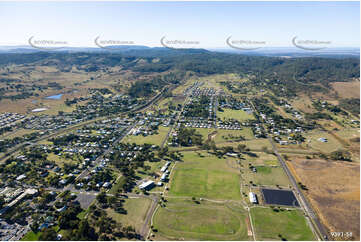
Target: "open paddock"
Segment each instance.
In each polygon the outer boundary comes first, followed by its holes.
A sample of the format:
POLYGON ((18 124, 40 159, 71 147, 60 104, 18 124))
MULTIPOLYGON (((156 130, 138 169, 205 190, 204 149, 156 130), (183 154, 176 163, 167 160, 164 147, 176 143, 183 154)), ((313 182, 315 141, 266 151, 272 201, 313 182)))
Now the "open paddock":
POLYGON ((250 181, 253 184, 260 186, 276 186, 287 187, 290 185, 288 177, 286 175, 281 167, 258 166, 255 166, 257 172, 255 172, 251 171, 248 167, 243 169, 242 177, 244 178, 247 183, 251 184, 250 181))
POLYGON ((238 204, 216 203, 203 200, 196 203, 190 199, 168 199, 168 202, 165 203, 166 207, 159 207, 154 217, 154 228, 158 230, 155 234, 155 239, 170 240, 251 240, 247 233, 247 228, 246 219, 247 215, 245 210, 238 204))
POLYGON ((251 208, 251 214, 256 235, 257 240, 283 240, 311 241, 315 240, 315 238, 305 219, 301 210, 296 209, 288 210, 284 209, 275 211, 271 208, 253 207, 255 208, 251 208))
POLYGON ((313 132, 306 133, 304 136, 306 137, 305 146, 313 150, 325 153, 330 153, 339 149, 343 149, 343 145, 334 137, 328 133, 327 132, 315 131, 311 131, 313 132), (326 138, 328 142, 324 142, 319 139, 326 138))
POLYGON ((190 197, 194 196, 207 198, 220 199, 232 199, 236 200, 240 199, 240 182, 239 171, 233 168, 227 164, 227 160, 235 159, 228 157, 223 159, 207 153, 205 152, 182 152, 183 156, 183 162, 178 162, 173 172, 171 185, 169 195, 176 196, 186 196, 190 197))
POLYGON ((338 94, 341 98, 360 98, 360 81, 354 81, 350 82, 332 82, 331 84, 333 88, 338 94))
POLYGON ((116 221, 121 223, 124 226, 133 226, 138 233, 139 233, 145 221, 147 213, 151 205, 152 201, 151 199, 145 198, 126 198, 123 206, 126 211, 127 211, 126 214, 122 214, 118 213, 112 209, 107 207, 106 211, 108 215, 116 221))
POLYGON ((245 145, 252 151, 261 151, 265 148, 266 148, 271 151, 272 147, 270 143, 267 139, 263 138, 259 138, 261 139, 255 139, 243 141, 231 142, 225 142, 217 144, 217 146, 221 147, 224 146, 231 146, 235 148, 240 144, 244 144, 245 145))
POLYGON ((242 110, 235 110, 229 109, 225 109, 222 111, 218 111, 216 116, 222 119, 235 119, 239 121, 254 120, 255 118, 253 114, 252 113, 248 113, 242 110))
POLYGON ((304 192, 319 216, 323 224, 331 231, 348 231, 353 233, 353 240, 360 240, 360 168, 359 163, 353 162, 328 161, 320 159, 307 159, 295 156, 291 160, 288 165, 298 181, 305 185, 308 190, 304 192))
POLYGON ((251 154, 244 154, 243 157, 242 162, 246 167, 250 162, 252 165, 261 166, 279 166, 279 163, 276 156, 272 154, 270 154, 263 152, 252 152, 252 156, 251 154))

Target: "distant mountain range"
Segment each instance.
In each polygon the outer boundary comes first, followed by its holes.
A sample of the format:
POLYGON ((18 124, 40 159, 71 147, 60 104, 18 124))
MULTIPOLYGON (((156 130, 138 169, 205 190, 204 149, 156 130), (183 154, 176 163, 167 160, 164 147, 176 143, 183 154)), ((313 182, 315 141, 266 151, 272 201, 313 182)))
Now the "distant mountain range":
POLYGON ((283 57, 287 58, 296 57, 360 57, 360 49, 351 47, 337 48, 327 48, 319 50, 305 50, 294 47, 267 47, 254 50, 238 50, 230 48, 220 48, 210 49, 210 50, 219 52, 230 53, 234 53, 247 55, 262 56, 283 57))
POLYGON ((123 53, 127 55, 132 55, 136 56, 140 55, 145 56, 156 56, 192 53, 218 52, 236 54, 255 56, 268 56, 289 58, 304 57, 353 57, 360 58, 360 48, 325 48, 327 49, 309 51, 300 49, 295 47, 274 47, 262 48, 255 50, 238 50, 230 48, 219 48, 197 49, 171 49, 164 47, 151 47, 139 45, 130 45, 108 46, 107 48, 89 47, 65 47, 52 50, 43 50, 35 48, 31 46, 22 45, 20 46, 0 46, 0 53, 33 53, 41 51, 56 52, 67 52, 71 53, 78 52, 99 53, 106 52, 123 53))

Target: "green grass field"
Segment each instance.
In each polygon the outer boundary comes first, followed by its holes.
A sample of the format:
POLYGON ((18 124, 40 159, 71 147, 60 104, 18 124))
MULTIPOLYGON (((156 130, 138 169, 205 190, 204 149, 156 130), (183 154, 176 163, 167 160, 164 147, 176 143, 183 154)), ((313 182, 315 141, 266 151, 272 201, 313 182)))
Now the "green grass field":
POLYGON ((254 139, 254 137, 251 129, 249 128, 244 128, 241 130, 231 130, 219 129, 218 128, 217 133, 214 139, 215 143, 220 143, 230 141, 239 140, 240 135, 241 136, 248 140, 253 139, 254 139))
MULTIPOLYGON (((77 159, 78 159, 74 154, 74 158, 75 160, 64 158, 66 157, 56 155, 53 153, 49 153, 47 159, 50 161, 54 161, 58 166, 62 166, 65 164, 63 163, 71 164, 75 164, 79 162, 77 159)), ((79 158, 80 160, 82 159, 80 158, 79 158)))
POLYGON ((29 231, 29 232, 25 234, 23 238, 22 237, 21 241, 38 241, 41 234, 41 232, 34 233, 33 231, 29 231))
POLYGON ((257 155, 257 157, 255 157, 248 155, 243 155, 244 159, 242 162, 243 163, 247 165, 249 163, 251 163, 253 165, 260 166, 258 165, 274 166, 278 166, 279 164, 279 163, 276 156, 275 155, 262 152, 255 152, 253 153, 257 155))
POLYGON ((125 143, 129 142, 130 143, 135 143, 140 145, 145 143, 157 145, 161 145, 169 130, 169 127, 167 127, 159 126, 158 133, 159 134, 150 135, 146 136, 140 135, 134 136, 136 135, 130 135, 126 136, 122 142, 125 143))
POLYGON ((114 211, 114 210, 110 208, 106 209, 108 215, 116 221, 121 223, 124 226, 132 225, 136 230, 138 232, 139 232, 144 223, 147 212, 152 202, 150 199, 144 198, 131 198, 129 199, 125 199, 124 206, 124 208, 127 212, 127 214, 120 214, 114 211))
POLYGON ((224 109, 224 111, 222 112, 218 111, 216 116, 222 119, 235 119, 241 121, 251 120, 255 119, 253 115, 254 114, 249 114, 246 112, 242 110, 236 110, 228 109, 224 109))
POLYGON ((257 171, 256 173, 252 172, 249 168, 244 169, 244 171, 243 176, 248 184, 250 180, 251 181, 257 185, 270 185, 274 186, 276 185, 283 186, 287 186, 290 184, 288 178, 281 167, 258 166, 257 166, 256 167, 257 171))
POLYGON ((168 97, 164 99, 163 99, 156 104, 156 107, 161 109, 168 108, 168 105, 172 103, 173 105, 177 105, 183 103, 185 99, 184 97, 179 96, 177 97, 168 97))
POLYGON ((223 142, 216 145, 221 147, 224 146, 231 146, 235 148, 240 144, 244 144, 249 148, 252 150, 257 151, 262 151, 263 147, 265 147, 269 150, 271 150, 273 148, 267 139, 259 138, 261 139, 254 139, 245 141, 233 142, 223 142))
POLYGON ((188 200, 180 199, 169 199, 165 208, 161 207, 157 210, 153 221, 154 226, 157 230, 155 239, 160 238, 171 240, 247 240, 251 239, 247 235, 246 214, 241 206, 235 208, 226 204, 213 203, 205 201, 201 201, 199 205, 189 199, 188 200))
POLYGON ((204 141, 208 139, 208 135, 214 133, 216 130, 216 133, 212 135, 212 140, 214 140, 216 144, 221 143, 239 140, 240 135, 248 140, 254 139, 254 137, 251 129, 249 128, 244 128, 241 130, 231 130, 219 129, 209 128, 211 129, 203 128, 196 128, 196 131, 202 135, 204 141))
POLYGON ((220 199, 240 199, 239 171, 227 165, 226 159, 231 159, 233 158, 220 159, 205 152, 201 152, 201 157, 195 152, 182 152, 184 162, 177 163, 174 173, 172 177, 171 185, 169 194, 175 196, 186 196, 193 197, 191 196, 220 199))
POLYGON ((208 129, 206 128, 195 128, 196 132, 197 132, 202 135, 204 141, 206 141, 208 139, 208 135, 215 131, 215 129, 213 128, 208 129))
POLYGON ((256 240, 281 240, 280 235, 283 239, 290 240, 316 240, 304 217, 300 210, 295 210, 274 212, 271 208, 264 208, 256 207, 251 209, 251 214, 256 233, 256 240))

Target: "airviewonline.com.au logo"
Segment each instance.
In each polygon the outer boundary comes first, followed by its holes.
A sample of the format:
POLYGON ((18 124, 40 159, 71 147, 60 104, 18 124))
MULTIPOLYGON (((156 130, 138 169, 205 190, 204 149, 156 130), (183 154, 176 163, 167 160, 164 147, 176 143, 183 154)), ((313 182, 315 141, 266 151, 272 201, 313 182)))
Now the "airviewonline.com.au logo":
POLYGON ((189 40, 167 40, 165 35, 160 40, 161 45, 166 48, 171 49, 186 49, 193 48, 198 45, 200 45, 200 43, 199 41, 189 40))
POLYGON ((313 51, 320 50, 327 48, 331 43, 331 41, 327 41, 311 40, 298 40, 298 38, 296 35, 292 40, 292 44, 296 47, 305 50, 313 51))
POLYGON ((44 40, 46 39, 38 40, 36 40, 34 36, 31 36, 28 40, 29 45, 34 48, 42 50, 56 50, 66 47, 64 46, 68 46, 68 42, 66 41, 44 40))
POLYGON ((266 41, 247 40, 233 40, 231 35, 226 40, 226 44, 230 47, 234 49, 241 50, 256 50, 261 48, 265 46, 266 45, 266 41))
MULTIPOLYGON (((230 35, 225 41, 226 45, 234 49, 246 51, 257 50, 266 46, 266 41, 237 39, 233 39, 230 35)), ((308 51, 315 51, 324 49, 331 45, 331 41, 309 40, 302 40, 296 36, 291 39, 292 45, 297 48, 308 51)), ((44 39, 40 40, 36 40, 34 36, 31 36, 28 40, 29 45, 34 48, 42 50, 58 50, 64 48, 69 45, 67 41, 47 40, 44 39)), ((160 44, 164 47, 170 49, 183 49, 200 48, 200 41, 188 40, 167 40, 165 35, 160 40, 160 44)), ((97 47, 108 50, 117 50, 113 47, 119 46, 134 45, 135 43, 134 41, 126 40, 101 40, 99 35, 94 39, 94 43, 97 47)))
POLYGON ((132 45, 136 44, 135 43, 134 41, 124 40, 101 40, 99 35, 94 40, 95 45, 100 48, 108 50, 115 50, 117 49, 113 47, 119 46, 132 45))

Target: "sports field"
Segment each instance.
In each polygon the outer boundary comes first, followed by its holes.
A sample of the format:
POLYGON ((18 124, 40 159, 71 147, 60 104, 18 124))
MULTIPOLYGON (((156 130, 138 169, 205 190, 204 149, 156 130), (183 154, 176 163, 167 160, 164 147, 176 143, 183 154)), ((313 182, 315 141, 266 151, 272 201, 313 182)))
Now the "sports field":
POLYGON ((228 203, 230 204, 216 203, 202 200, 198 204, 190 199, 169 199, 165 207, 160 207, 155 214, 153 222, 154 226, 157 230, 155 239, 176 240, 248 240, 251 238, 247 236, 246 211, 239 205, 228 203))
POLYGON ((183 156, 183 162, 178 162, 174 170, 174 174, 171 178, 171 183, 169 195, 175 196, 200 197, 218 199, 231 199, 236 200, 240 199, 240 183, 239 170, 232 167, 227 161, 235 158, 227 158, 221 159, 205 152, 182 152, 183 156))
POLYGON ((270 208, 266 208, 256 207, 251 209, 251 214, 256 234, 256 239, 259 240, 307 240, 315 240, 314 236, 312 232, 307 223, 305 218, 300 210, 292 210, 288 211, 286 210, 275 212, 270 208))

